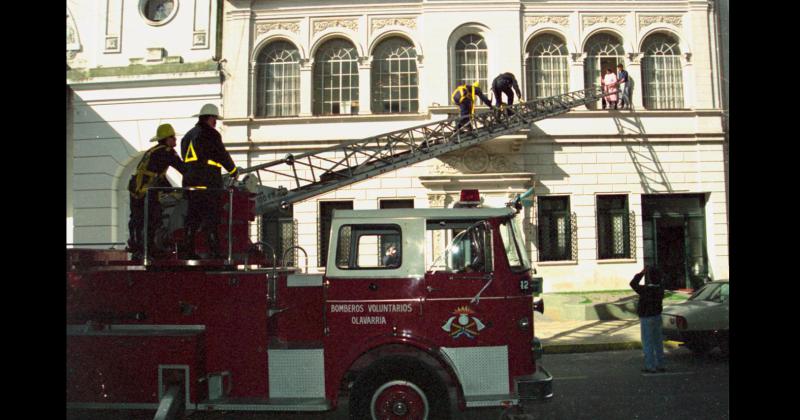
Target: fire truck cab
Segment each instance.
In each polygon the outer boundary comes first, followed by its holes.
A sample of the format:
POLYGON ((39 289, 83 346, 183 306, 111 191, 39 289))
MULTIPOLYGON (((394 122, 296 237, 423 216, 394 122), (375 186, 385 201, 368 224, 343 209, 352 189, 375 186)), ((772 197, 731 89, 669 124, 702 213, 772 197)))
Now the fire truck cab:
POLYGON ((120 260, 119 251, 76 251, 69 254, 67 298, 67 401, 71 409, 155 409, 157 415, 171 410, 280 411, 324 411, 336 409, 340 399, 347 399, 351 418, 441 419, 471 407, 511 406, 552 397, 552 377, 540 364, 541 348, 534 336, 533 309, 543 311, 542 301, 534 302, 533 294, 541 292, 541 278, 533 277, 516 212, 513 208, 455 208, 334 211, 325 274, 301 273, 298 268, 276 267, 249 257, 221 266, 169 262, 148 264, 120 260))

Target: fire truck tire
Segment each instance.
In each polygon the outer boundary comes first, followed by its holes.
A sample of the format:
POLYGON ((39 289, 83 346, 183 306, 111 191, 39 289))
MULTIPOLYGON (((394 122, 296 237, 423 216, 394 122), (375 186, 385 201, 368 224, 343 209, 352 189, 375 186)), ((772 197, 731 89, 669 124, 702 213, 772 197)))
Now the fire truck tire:
POLYGON ((395 357, 375 363, 358 377, 352 389, 350 400, 350 418, 354 420, 392 418, 437 420, 450 418, 450 406, 446 386, 427 367, 407 358, 395 357))

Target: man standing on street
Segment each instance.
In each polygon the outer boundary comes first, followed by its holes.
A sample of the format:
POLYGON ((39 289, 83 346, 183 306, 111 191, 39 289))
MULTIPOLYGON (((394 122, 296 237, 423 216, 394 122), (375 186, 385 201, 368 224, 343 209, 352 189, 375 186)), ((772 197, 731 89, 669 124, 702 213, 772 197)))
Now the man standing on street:
POLYGON ((639 295, 637 311, 640 319, 641 335, 645 367, 641 372, 648 373, 665 372, 663 356, 662 320, 661 316, 664 293, 660 271, 653 267, 646 267, 634 276, 630 283, 631 288, 639 295), (643 276, 645 277, 645 285, 639 284, 643 276))
POLYGON ((223 185, 220 167, 224 167, 233 178, 237 175, 238 170, 222 142, 221 136, 215 128, 217 120, 221 119, 217 107, 212 104, 206 104, 201 109, 197 124, 181 139, 181 153, 188 169, 183 178, 183 187, 197 189, 187 191, 188 206, 183 243, 178 256, 183 259, 199 259, 195 252, 195 234, 202 229, 206 236, 211 258, 216 259, 222 258, 217 230, 220 223, 220 199, 223 185))

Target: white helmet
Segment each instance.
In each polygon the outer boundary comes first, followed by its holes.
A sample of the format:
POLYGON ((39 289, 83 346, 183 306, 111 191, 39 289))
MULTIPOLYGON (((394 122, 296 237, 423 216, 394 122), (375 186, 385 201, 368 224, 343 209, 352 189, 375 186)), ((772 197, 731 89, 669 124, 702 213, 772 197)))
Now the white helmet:
POLYGON ((214 116, 219 120, 223 119, 220 115, 219 111, 217 106, 213 104, 206 104, 204 105, 203 105, 199 113, 194 115, 193 116, 193 117, 197 117, 205 115, 212 115, 214 116))

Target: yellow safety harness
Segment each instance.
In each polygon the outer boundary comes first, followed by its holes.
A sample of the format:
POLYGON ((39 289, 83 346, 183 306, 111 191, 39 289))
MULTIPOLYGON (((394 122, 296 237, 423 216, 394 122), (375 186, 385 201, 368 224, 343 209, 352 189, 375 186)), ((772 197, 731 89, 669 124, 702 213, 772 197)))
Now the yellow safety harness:
POLYGON ((475 86, 471 86, 471 96, 466 95, 466 86, 462 85, 457 87, 451 96, 453 103, 460 104, 466 99, 470 97, 472 101, 470 113, 474 115, 475 107, 475 86), (460 95, 458 99, 456 99, 456 95, 460 95))
POLYGON ((147 151, 138 165, 134 175, 134 178, 128 188, 132 196, 137 199, 142 199, 145 195, 146 190, 152 186, 159 178, 165 178, 166 170, 162 173, 158 173, 148 170, 149 163, 153 153, 159 150, 169 147, 165 145, 157 145, 147 151))

